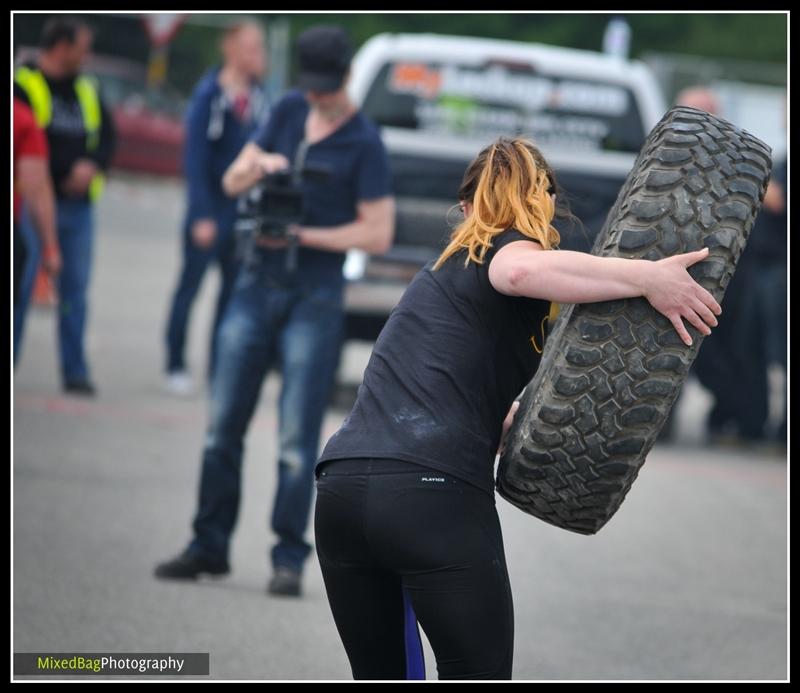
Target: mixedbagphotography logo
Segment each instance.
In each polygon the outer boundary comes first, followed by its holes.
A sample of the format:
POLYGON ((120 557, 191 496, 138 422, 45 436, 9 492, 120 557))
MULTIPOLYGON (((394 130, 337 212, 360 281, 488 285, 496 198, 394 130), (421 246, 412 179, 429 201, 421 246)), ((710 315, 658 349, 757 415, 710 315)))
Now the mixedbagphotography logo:
POLYGON ((86 675, 193 675, 206 675, 210 674, 209 653, 14 653, 14 674, 19 675, 75 676, 86 675))

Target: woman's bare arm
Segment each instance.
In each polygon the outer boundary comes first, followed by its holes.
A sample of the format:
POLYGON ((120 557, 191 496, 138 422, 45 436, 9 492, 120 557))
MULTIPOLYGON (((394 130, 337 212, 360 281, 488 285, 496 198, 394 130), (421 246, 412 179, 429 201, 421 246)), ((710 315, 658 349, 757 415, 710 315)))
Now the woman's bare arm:
POLYGON ((655 308, 669 319, 685 343, 691 346, 692 340, 682 321, 684 318, 703 334, 710 334, 710 326, 717 326, 716 316, 722 312, 720 306, 709 292, 691 278, 686 268, 708 257, 708 249, 677 255, 657 261, 602 257, 571 251, 544 251, 538 243, 526 241, 515 241, 501 248, 492 259, 489 266, 489 279, 496 290, 507 295, 537 298, 562 303, 586 303, 640 296, 645 297, 655 308))

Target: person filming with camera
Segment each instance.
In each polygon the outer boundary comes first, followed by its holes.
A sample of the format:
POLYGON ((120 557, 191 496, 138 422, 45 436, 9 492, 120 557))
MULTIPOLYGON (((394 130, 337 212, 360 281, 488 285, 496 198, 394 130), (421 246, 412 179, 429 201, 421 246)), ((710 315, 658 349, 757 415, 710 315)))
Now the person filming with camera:
MULTIPOLYGON (((375 255, 388 251, 394 235, 394 202, 388 158, 376 127, 351 102, 346 91, 352 48, 345 31, 335 26, 315 26, 300 34, 296 43, 299 71, 296 90, 290 91, 275 105, 264 128, 243 149, 222 178, 226 195, 238 196, 282 173, 303 192, 300 222, 254 224, 253 241, 223 317, 217 337, 217 364, 212 382, 210 420, 203 452, 198 504, 193 523, 193 539, 179 556, 156 567, 157 578, 193 579, 203 574, 222 575, 229 572, 229 543, 236 522, 241 494, 241 469, 246 431, 255 409, 264 377, 274 363, 280 370, 278 486, 270 524, 279 541, 271 549, 272 576, 268 593, 299 596, 303 566, 312 548, 305 538, 310 513, 321 424, 338 363, 344 328, 342 269, 346 251, 357 248, 375 255)), ((269 185, 262 210, 270 211, 269 185)))

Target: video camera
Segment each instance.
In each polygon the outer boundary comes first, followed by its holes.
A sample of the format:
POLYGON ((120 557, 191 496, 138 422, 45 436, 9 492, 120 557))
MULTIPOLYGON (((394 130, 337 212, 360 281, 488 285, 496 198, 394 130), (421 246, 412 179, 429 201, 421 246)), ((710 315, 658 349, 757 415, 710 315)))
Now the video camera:
POLYGON ((266 175, 239 200, 238 218, 234 229, 239 233, 249 233, 266 238, 281 239, 287 236, 289 226, 303 222, 305 211, 303 182, 325 182, 330 176, 330 168, 317 164, 307 164, 298 170, 289 169, 266 175))

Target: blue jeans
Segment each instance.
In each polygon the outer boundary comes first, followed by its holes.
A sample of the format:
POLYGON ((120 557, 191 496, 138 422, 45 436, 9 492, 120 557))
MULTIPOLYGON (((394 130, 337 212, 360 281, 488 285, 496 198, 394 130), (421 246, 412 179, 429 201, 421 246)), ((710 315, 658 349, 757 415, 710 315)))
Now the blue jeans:
POLYGON ((213 373, 216 356, 215 349, 216 341, 215 337, 226 305, 230 297, 238 266, 233 233, 219 233, 213 246, 208 249, 199 248, 192 240, 188 223, 183 229, 183 266, 173 298, 166 331, 167 355, 167 371, 172 372, 185 370, 185 348, 187 328, 192 305, 200 287, 206 271, 210 263, 215 261, 220 265, 221 281, 210 340, 208 367, 209 379, 213 373))
POLYGON ((65 382, 81 381, 90 378, 84 351, 84 338, 88 309, 87 297, 92 259, 94 228, 94 211, 90 202, 75 200, 59 200, 57 204, 58 232, 62 263, 62 268, 58 281, 59 307, 59 340, 62 377, 65 382))
POLYGON ((279 541, 271 550, 272 565, 301 570, 312 546, 303 539, 308 525, 321 424, 338 364, 343 333, 342 285, 311 285, 308 279, 288 285, 276 282, 264 267, 244 267, 239 275, 218 334, 217 363, 212 383, 211 417, 203 454, 198 508, 193 524, 194 538, 188 549, 217 562, 228 560, 230 538, 237 519, 241 490, 241 470, 245 434, 259 398, 260 388, 272 362, 278 361, 283 378, 279 404, 279 439, 278 486, 270 524, 279 541))
POLYGON ((40 259, 40 245, 38 237, 33 228, 32 223, 27 213, 23 211, 17 226, 26 246, 26 256, 20 280, 19 295, 15 297, 13 327, 13 352, 14 364, 16 364, 21 353, 22 338, 24 333, 25 320, 40 259))
POLYGON ((745 250, 727 287, 722 305, 723 312, 719 319, 719 325, 705 338, 692 368, 702 385, 710 390, 716 400, 709 414, 708 427, 710 431, 720 433, 733 424, 739 437, 753 442, 762 439, 768 412, 768 400, 767 379, 760 319, 756 310, 757 292, 754 288, 757 284, 758 269, 755 258, 745 250))

